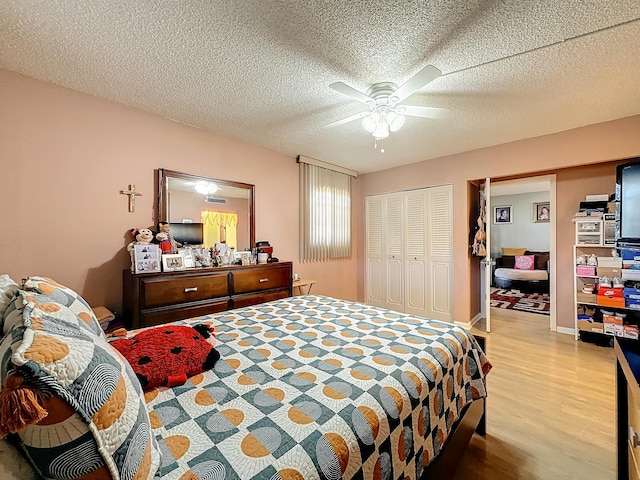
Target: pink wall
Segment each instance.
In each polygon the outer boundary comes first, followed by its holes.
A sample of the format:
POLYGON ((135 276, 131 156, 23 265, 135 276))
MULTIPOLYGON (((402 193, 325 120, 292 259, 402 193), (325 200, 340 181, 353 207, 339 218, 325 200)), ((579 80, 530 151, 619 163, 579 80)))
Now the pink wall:
MULTIPOLYGON (((558 259, 557 279, 558 289, 557 325, 573 329, 572 282, 573 268, 568 268, 573 240, 573 225, 570 220, 578 205, 576 200, 588 193, 610 192, 613 165, 601 167, 587 167, 592 164, 640 156, 640 115, 549 135, 467 152, 432 161, 427 161, 358 177, 362 196, 450 183, 454 189, 454 291, 453 320, 466 323, 479 312, 477 271, 478 262, 470 257, 469 240, 469 183, 488 177, 496 178, 558 172, 557 183, 557 203, 559 207, 556 238, 558 259), (563 172, 559 170, 568 167, 577 167, 563 172)), ((362 279, 364 274, 364 238, 358 244, 358 278, 362 279)), ((364 228, 363 215, 364 199, 357 202, 358 224, 364 228)), ((364 281, 358 284, 358 299, 364 299, 364 281)))
MULTIPOLYGON (((492 147, 361 176, 354 183, 354 259, 337 261, 306 263, 298 262, 298 167, 292 157, 225 138, 128 107, 0 70, 0 194, 5 235, 0 238, 0 273, 7 273, 17 280, 30 275, 47 275, 79 291, 93 305, 106 305, 119 311, 122 300, 121 274, 129 262, 125 248, 130 227, 151 227, 155 220, 155 168, 165 168, 256 185, 256 239, 270 241, 278 258, 294 261, 294 271, 303 277, 318 280, 312 292, 348 299, 364 299, 363 215, 365 195, 450 183, 454 185, 454 320, 468 322, 477 312, 477 264, 469 258, 469 234, 470 182, 490 176, 495 178, 558 171, 558 199, 559 209, 557 238, 559 299, 571 298, 571 272, 563 270, 573 242, 573 225, 567 221, 576 206, 575 199, 611 184, 610 165, 603 171, 583 166, 640 155, 640 116, 492 147), (136 212, 128 213, 126 198, 118 193, 132 182, 144 195, 136 199, 136 212), (581 166, 561 173, 558 169, 581 166)), ((558 304, 558 325, 572 326, 573 312, 565 299, 558 304)))
POLYGON ((126 233, 133 227, 152 227, 155 220, 155 169, 164 168, 256 185, 256 239, 268 239, 279 259, 294 261, 294 271, 318 280, 312 292, 356 300, 355 260, 298 265, 298 166, 292 157, 218 136, 141 111, 9 72, 0 69, 0 197, 2 201, 2 222, 5 234, 0 237, 0 273, 6 273, 16 280, 32 275, 49 276, 81 293, 91 305, 104 305, 119 311, 122 303, 122 270, 128 268, 129 258, 125 248, 131 239, 126 233), (137 197, 135 213, 127 212, 127 197, 118 193, 133 183, 143 196, 137 197))

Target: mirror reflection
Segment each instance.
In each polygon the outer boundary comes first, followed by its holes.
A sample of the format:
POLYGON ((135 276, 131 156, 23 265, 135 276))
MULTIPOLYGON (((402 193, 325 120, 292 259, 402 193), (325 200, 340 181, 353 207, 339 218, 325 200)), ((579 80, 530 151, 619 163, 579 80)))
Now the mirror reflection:
POLYGON ((166 221, 170 223, 172 232, 177 241, 181 241, 180 235, 189 233, 192 244, 202 243, 207 248, 222 243, 239 251, 253 247, 255 242, 254 227, 254 189, 253 185, 173 171, 159 168, 158 221, 166 221), (201 231, 200 238, 198 234, 196 230, 201 231), (201 229, 197 228, 200 223, 201 229))

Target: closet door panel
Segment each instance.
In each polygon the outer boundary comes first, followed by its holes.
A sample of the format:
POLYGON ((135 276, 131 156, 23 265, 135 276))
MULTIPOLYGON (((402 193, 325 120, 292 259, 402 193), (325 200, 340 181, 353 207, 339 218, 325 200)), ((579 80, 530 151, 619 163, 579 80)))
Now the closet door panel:
POLYGON ((428 189, 428 211, 427 244, 428 257, 427 262, 429 289, 429 296, 428 300, 429 310, 426 316, 445 321, 451 321, 452 257, 453 250, 452 221, 453 213, 452 186, 447 185, 428 189))
POLYGON ((403 206, 404 198, 403 192, 385 195, 384 214, 384 238, 383 242, 384 250, 384 256, 386 264, 386 302, 385 307, 391 309, 402 312, 404 311, 404 210, 403 206))
POLYGON ((385 307, 386 287, 385 283, 386 275, 386 262, 383 255, 383 218, 384 200, 380 195, 375 197, 367 197, 365 205, 366 225, 366 283, 365 287, 366 291, 366 302, 372 305, 381 307, 385 307))
POLYGON ((406 264, 406 290, 405 295, 406 301, 405 308, 405 312, 425 316, 427 309, 427 292, 425 286, 426 270, 424 260, 409 259, 406 264))
POLYGON ((447 321, 451 320, 451 302, 449 280, 451 277, 451 267, 450 263, 445 263, 433 262, 431 266, 431 289, 430 293, 431 303, 431 310, 428 316, 435 319, 447 321))
POLYGON ((403 283, 403 263, 401 258, 391 258, 387 260, 387 280, 386 285, 387 295, 385 308, 392 309, 398 311, 403 312, 404 297, 403 293, 404 289, 403 283))
POLYGON ((427 297, 428 279, 426 265, 426 232, 427 220, 426 216, 427 204, 426 190, 405 192, 405 267, 406 271, 405 278, 405 312, 424 316, 428 314, 427 303, 427 297))

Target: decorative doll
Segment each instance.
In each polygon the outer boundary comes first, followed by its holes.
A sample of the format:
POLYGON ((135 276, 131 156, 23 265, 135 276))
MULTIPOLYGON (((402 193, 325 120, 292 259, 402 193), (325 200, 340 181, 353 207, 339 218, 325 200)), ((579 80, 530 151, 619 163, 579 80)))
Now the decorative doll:
POLYGON ((170 224, 167 222, 158 222, 158 232, 156 235, 156 239, 160 242, 159 244, 162 254, 173 254, 177 253, 177 249, 183 245, 176 241, 170 231, 170 224))

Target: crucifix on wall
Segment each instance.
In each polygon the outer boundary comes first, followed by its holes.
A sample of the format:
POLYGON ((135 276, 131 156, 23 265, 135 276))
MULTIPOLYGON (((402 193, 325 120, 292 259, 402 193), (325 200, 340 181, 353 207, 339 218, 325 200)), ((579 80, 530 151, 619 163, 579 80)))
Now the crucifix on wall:
POLYGON ((120 194, 127 195, 129 196, 128 207, 128 211, 130 212, 134 212, 135 210, 135 198, 136 196, 140 196, 143 194, 139 192, 136 192, 134 184, 130 184, 128 190, 122 190, 121 189, 120 194))

